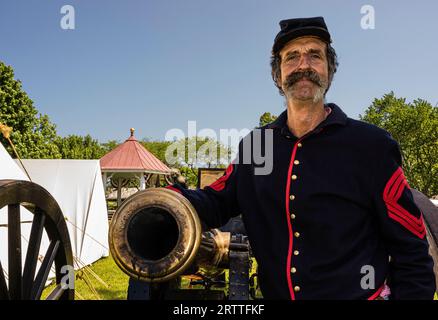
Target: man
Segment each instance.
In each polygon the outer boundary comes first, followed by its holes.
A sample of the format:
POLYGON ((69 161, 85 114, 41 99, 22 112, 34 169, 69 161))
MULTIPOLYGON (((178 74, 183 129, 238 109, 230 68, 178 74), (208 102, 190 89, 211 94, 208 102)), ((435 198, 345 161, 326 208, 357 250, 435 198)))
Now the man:
MULTIPOLYGON (((176 185, 170 188, 181 193, 191 201, 203 222, 209 227, 217 227, 226 223, 230 218, 241 213, 255 257, 259 266, 259 279, 263 297, 270 299, 376 299, 387 285, 391 292, 391 299, 433 299, 435 288, 432 259, 429 255, 422 214, 415 204, 401 167, 401 158, 398 145, 386 131, 360 121, 348 118, 336 104, 324 104, 324 98, 337 67, 336 53, 331 46, 331 37, 322 17, 280 21, 281 29, 274 41, 271 62, 273 80, 286 99, 287 109, 272 123, 259 129, 262 133, 262 150, 269 130, 272 134, 273 158, 273 171, 265 175, 256 175, 257 164, 253 161, 249 164, 241 161, 241 154, 246 152, 240 143, 238 160, 228 167, 223 177, 202 190, 188 190, 176 185)), ((258 144, 253 131, 248 138, 258 144)))

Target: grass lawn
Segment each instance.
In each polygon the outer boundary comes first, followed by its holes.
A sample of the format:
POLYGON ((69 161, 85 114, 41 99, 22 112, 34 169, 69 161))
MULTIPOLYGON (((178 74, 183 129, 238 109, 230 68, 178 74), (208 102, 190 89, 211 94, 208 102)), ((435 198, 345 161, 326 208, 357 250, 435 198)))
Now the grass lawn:
MULTIPOLYGON (((102 280, 109 286, 107 287, 93 276, 90 271, 81 271, 83 270, 76 271, 75 288, 75 300, 126 300, 129 277, 118 268, 111 256, 103 258, 88 266, 102 280), (95 291, 95 293, 87 284, 87 282, 91 284, 95 291)), ((50 292, 55 285, 51 285, 44 290, 42 296, 43 300, 50 292)))
MULTIPOLYGON (((92 272, 79 270, 75 272, 75 300, 126 300, 129 277, 122 272, 117 266, 111 256, 101 259, 88 266, 92 272), (106 285, 102 283, 92 275, 93 271, 106 285), (91 283, 91 286, 90 286, 86 283, 91 283)), ((43 292, 42 299, 45 299, 54 287, 54 285, 49 285, 43 292)), ((188 288, 191 281, 183 276, 181 284, 181 288, 188 288)), ((204 286, 194 285, 192 289, 200 289, 204 286)), ((255 272, 255 263, 253 263, 253 269, 250 273, 255 272)), ((228 273, 226 270, 226 280, 228 280, 228 273)), ((225 289, 227 293, 227 287, 225 289)))

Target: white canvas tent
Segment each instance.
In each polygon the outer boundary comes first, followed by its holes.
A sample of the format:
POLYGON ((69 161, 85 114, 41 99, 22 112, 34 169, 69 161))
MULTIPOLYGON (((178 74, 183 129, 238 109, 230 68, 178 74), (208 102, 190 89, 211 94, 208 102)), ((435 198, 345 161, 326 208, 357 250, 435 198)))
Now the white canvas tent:
POLYGON ((56 160, 39 159, 35 160, 21 160, 32 180, 46 189, 56 200, 66 218, 74 257, 80 265, 87 265, 109 254, 108 245, 108 218, 103 183, 101 177, 100 165, 98 160, 56 160))
POLYGON ((6 179, 25 180, 29 180, 25 174, 19 167, 15 162, 9 155, 1 143, 0 146, 0 179, 6 179))
MULTIPOLYGON (((100 170, 99 160, 23 160, 24 165, 33 181, 48 190, 58 203, 64 215, 67 219, 67 225, 74 256, 76 261, 75 269, 91 263, 109 254, 108 245, 108 226, 107 211, 102 180, 100 170)), ((9 155, 0 143, 0 179, 29 180, 19 165, 9 155)), ((0 211, 0 260, 7 279, 8 261, 7 209, 3 207, 0 211)), ((21 223, 22 261, 25 260, 33 215, 21 206, 21 223)), ((48 236, 44 233, 40 249, 40 255, 44 255, 49 245, 48 236)), ((49 277, 54 276, 53 271, 49 277)))

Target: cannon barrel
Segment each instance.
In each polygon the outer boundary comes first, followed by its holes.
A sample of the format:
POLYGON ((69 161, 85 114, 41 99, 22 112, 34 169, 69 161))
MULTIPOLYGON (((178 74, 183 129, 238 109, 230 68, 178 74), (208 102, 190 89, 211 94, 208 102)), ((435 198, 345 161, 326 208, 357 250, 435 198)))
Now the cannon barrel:
POLYGON ((148 282, 163 282, 168 281, 184 273, 191 266, 207 267, 216 271, 227 262, 230 233, 220 231, 216 229, 202 231, 201 223, 195 209, 187 199, 178 193, 164 188, 152 188, 138 192, 124 201, 111 220, 109 235, 110 251, 118 267, 132 278, 148 282))

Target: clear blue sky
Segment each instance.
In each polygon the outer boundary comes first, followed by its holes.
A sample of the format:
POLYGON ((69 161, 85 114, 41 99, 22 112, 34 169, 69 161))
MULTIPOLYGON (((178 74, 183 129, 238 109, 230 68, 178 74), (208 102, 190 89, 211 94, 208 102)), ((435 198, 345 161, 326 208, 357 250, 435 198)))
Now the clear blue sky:
POLYGON ((13 67, 16 75, 40 112, 48 115, 57 126, 58 133, 63 136, 70 134, 89 134, 103 142, 110 139, 124 140, 129 134, 129 127, 135 127, 137 138, 162 139, 169 128, 180 128, 186 131, 188 120, 196 120, 198 129, 211 128, 215 130, 233 128, 241 129, 256 127, 260 115, 266 111, 278 114, 284 109, 283 102, 271 80, 269 58, 273 40, 279 29, 278 20, 295 17, 324 16, 332 36, 339 58, 340 66, 326 100, 337 103, 351 118, 358 118, 374 99, 392 90, 409 101, 421 97, 436 105, 438 101, 437 73, 438 69, 438 0, 407 1, 389 0, 382 1, 326 0, 314 1, 270 0, 128 0, 124 1, 96 0, 65 1, 51 0, 0 0, 0 60, 13 67), (60 8, 67 4, 73 5, 76 12, 76 30, 62 30, 60 8), (360 10, 363 5, 373 5, 375 10, 375 30, 362 30, 360 23, 362 16, 360 10))

